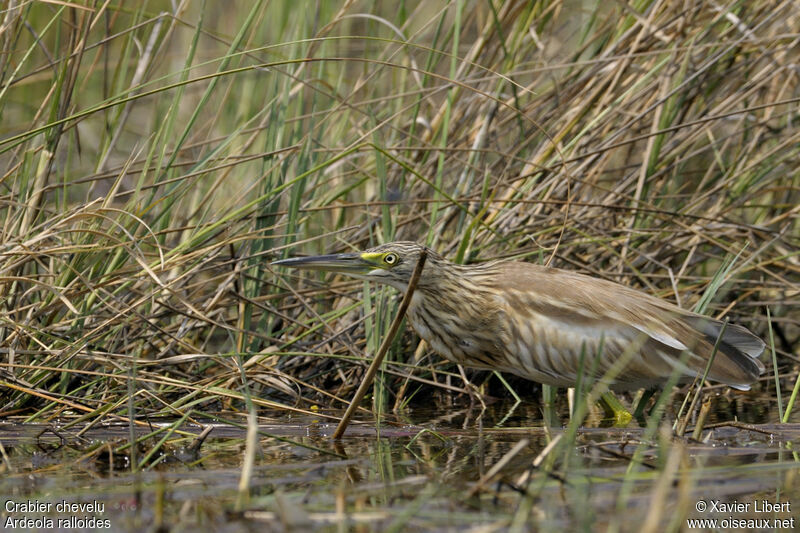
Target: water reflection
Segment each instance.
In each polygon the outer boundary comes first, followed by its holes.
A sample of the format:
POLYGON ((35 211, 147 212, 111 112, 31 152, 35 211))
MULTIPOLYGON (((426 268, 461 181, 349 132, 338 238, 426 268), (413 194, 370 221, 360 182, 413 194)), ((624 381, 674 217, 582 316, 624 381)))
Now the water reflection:
MULTIPOLYGON (((703 432, 701 440, 673 437, 667 423, 652 435, 636 424, 626 428, 607 427, 601 410, 594 412, 572 438, 566 416, 544 424, 541 404, 497 402, 484 409, 455 404, 444 408, 416 408, 353 424, 340 442, 330 439, 336 425, 329 418, 272 412, 260 412, 258 448, 246 505, 236 512, 246 430, 228 424, 208 421, 211 432, 199 448, 192 447, 203 428, 185 424, 142 472, 131 473, 127 445, 129 428, 125 425, 52 431, 49 426, 4 424, 0 426, 3 460, 0 492, 14 499, 54 499, 67 495, 77 501, 103 501, 113 530, 134 531, 158 521, 156 509, 175 524, 202 524, 213 530, 240 520, 249 527, 273 520, 288 525, 298 521, 315 526, 340 523, 334 516, 373 531, 385 527, 402 515, 422 529, 511 523, 526 505, 526 519, 538 527, 573 528, 585 523, 613 525, 620 520, 617 510, 623 501, 631 519, 644 519, 651 511, 654 497, 687 516, 697 498, 750 499, 781 493, 784 500, 796 494, 797 458, 793 451, 800 436, 800 424, 777 425, 773 403, 748 396, 727 394, 714 397, 714 407, 706 425, 735 420, 739 425, 723 425, 703 432)), ((141 442, 136 452, 139 461, 161 437, 156 435, 141 442)), ((142 437, 168 422, 154 423, 135 431, 142 437)), ((555 412, 559 415, 568 412, 560 397, 555 412)), ((240 414, 220 414, 240 423, 240 414)), ((669 407, 672 414, 681 407, 677 402, 669 407)), ((3 519, 20 514, 5 512, 3 519)))

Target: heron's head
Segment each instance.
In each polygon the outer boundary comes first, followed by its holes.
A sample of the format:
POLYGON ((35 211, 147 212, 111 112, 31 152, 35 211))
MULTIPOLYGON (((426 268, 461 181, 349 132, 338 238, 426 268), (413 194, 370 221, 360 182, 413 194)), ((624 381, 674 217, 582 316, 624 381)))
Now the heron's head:
MULTIPOLYGON (((294 268, 310 270, 318 270, 342 273, 356 278, 375 281, 389 285, 402 291, 406 289, 424 246, 411 241, 399 241, 381 245, 361 252, 336 254, 306 257, 292 258, 273 262, 272 265, 284 266, 294 268)), ((432 260, 442 260, 439 256, 428 249, 429 258, 419 282, 423 282, 425 271, 432 260)))

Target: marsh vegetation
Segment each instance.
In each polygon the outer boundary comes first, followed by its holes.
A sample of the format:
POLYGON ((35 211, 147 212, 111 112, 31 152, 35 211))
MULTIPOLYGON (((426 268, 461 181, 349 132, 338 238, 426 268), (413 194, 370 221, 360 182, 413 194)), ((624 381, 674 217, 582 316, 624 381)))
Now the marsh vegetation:
POLYGON ((370 531, 429 529, 664 531, 687 528, 687 518, 788 519, 798 514, 798 355, 800 348, 800 6, 795 2, 588 2, 584 0, 460 2, 28 2, 12 0, 0 7, 0 453, 2 520, 36 517, 108 519, 113 531, 324 527, 370 531), (332 275, 290 273, 270 268, 270 261, 291 255, 350 251, 400 239, 419 241, 459 263, 512 258, 567 268, 623 283, 697 311, 744 325, 767 341, 766 372, 749 393, 703 383, 670 388, 652 399, 652 416, 627 428, 615 428, 581 395, 572 411, 564 393, 506 375, 455 368, 432 352, 407 329, 395 339, 370 394, 341 442, 329 437, 398 310, 397 292, 332 275), (60 513, 22 512, 16 503, 63 501, 102 505, 60 513), (731 500, 751 504, 746 511, 714 512, 731 500), (757 501, 779 506, 757 513, 757 501))

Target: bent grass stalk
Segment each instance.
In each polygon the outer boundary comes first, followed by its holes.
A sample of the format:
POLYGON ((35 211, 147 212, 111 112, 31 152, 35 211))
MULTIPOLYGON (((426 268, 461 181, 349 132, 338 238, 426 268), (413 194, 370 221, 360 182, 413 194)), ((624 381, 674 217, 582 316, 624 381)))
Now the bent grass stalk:
POLYGON ((401 324, 412 297, 427 258, 427 251, 423 249, 420 255, 397 313, 373 360, 367 370, 351 402, 338 425, 333 435, 333 439, 340 439, 347 427, 351 418, 370 386, 401 324))

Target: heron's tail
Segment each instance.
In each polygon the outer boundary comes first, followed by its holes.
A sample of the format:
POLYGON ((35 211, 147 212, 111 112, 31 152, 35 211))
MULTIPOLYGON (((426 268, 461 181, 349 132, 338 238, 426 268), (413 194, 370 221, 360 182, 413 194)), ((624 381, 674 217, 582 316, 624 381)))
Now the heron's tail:
POLYGON ((742 326, 729 323, 725 325, 722 321, 700 316, 683 317, 685 322, 702 335, 704 341, 713 347, 720 336, 718 350, 709 373, 710 378, 740 390, 749 390, 752 383, 756 381, 765 369, 764 365, 759 359, 765 348, 765 343, 758 337, 742 326))

